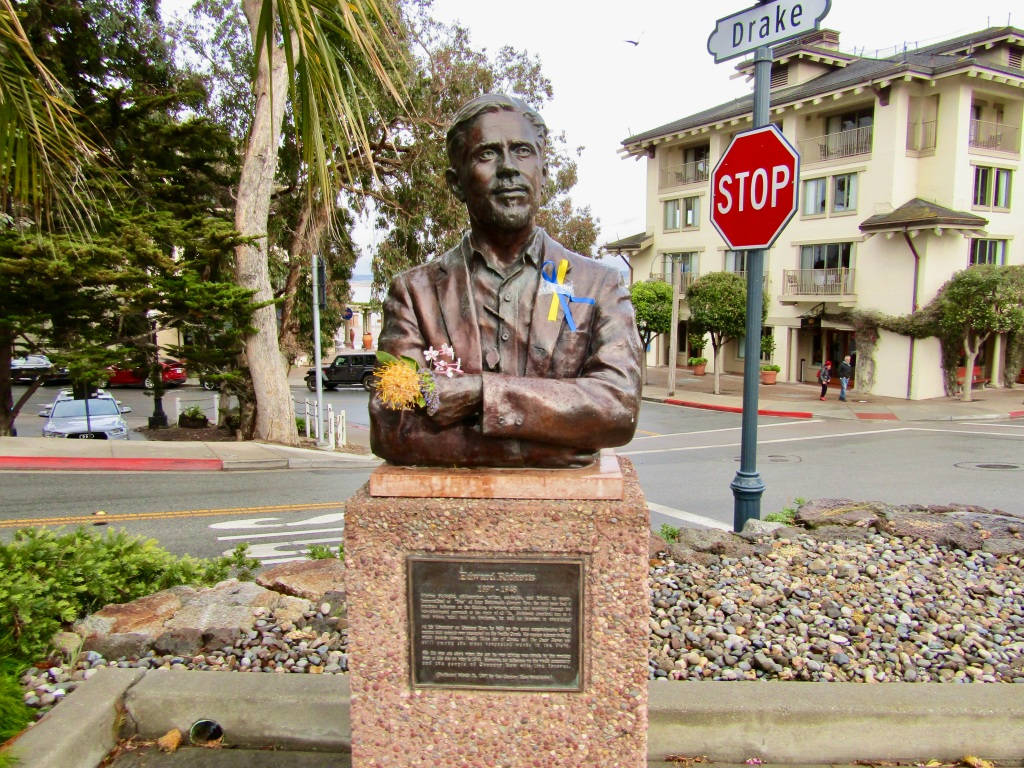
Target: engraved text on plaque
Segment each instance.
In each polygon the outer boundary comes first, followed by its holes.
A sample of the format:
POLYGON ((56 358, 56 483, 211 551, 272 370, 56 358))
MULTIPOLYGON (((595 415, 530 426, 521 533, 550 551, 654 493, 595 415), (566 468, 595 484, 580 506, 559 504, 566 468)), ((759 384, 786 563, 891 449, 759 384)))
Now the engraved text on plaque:
POLYGON ((412 685, 425 686, 581 690, 583 560, 425 557, 411 556, 408 561, 412 685))

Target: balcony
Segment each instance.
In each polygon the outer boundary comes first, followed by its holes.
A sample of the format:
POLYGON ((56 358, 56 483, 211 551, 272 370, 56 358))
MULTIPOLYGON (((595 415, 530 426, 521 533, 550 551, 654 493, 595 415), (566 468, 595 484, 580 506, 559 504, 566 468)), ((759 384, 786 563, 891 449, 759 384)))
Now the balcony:
POLYGON ((794 303, 798 301, 846 301, 854 299, 855 270, 851 268, 826 268, 822 269, 802 269, 784 270, 784 281, 780 300, 789 303, 794 303))
MULTIPOLYGON (((671 269, 663 269, 655 267, 650 272, 649 280, 653 280, 663 281, 671 285, 672 279, 671 269)), ((688 288, 696 279, 697 275, 692 272, 681 272, 679 278, 680 293, 685 293, 688 288)))
POLYGON ((659 180, 659 190, 693 183, 708 181, 708 160, 698 160, 691 162, 668 165, 660 169, 659 180))
POLYGON ((913 122, 908 123, 907 129, 906 146, 906 150, 917 151, 933 150, 936 146, 937 121, 933 121, 913 122))
POLYGON ((1019 126, 1005 123, 996 123, 972 119, 970 124, 969 141, 970 146, 976 148, 1015 153, 1019 152, 1019 126))
POLYGON ((821 136, 798 140, 798 148, 803 162, 812 163, 862 155, 871 153, 873 130, 872 125, 828 134, 821 136))

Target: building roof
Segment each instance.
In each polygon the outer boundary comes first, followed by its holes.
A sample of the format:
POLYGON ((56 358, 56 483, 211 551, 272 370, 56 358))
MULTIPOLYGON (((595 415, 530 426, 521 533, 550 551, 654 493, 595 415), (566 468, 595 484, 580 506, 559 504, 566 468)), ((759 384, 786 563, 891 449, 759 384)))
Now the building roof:
POLYGON ((642 249, 645 240, 649 237, 646 232, 641 232, 618 240, 603 244, 601 248, 607 251, 637 251, 642 249))
MULTIPOLYGON (((888 80, 907 75, 932 78, 965 68, 976 67, 1016 79, 1024 86, 1024 71, 959 53, 967 48, 996 40, 1024 40, 1024 31, 1011 27, 989 29, 949 41, 883 58, 844 56, 848 63, 801 84, 774 90, 770 95, 770 106, 775 107, 807 100, 821 95, 859 86, 879 84, 884 86, 888 80)), ((621 143, 628 154, 639 154, 658 139, 720 122, 750 115, 753 109, 753 93, 626 138, 621 143)), ((823 54, 837 55, 835 51, 822 50, 823 54)), ((780 50, 773 55, 778 59, 780 50)), ((809 50, 806 45, 799 50, 809 50)), ((785 55, 792 56, 793 50, 785 55)))
POLYGON ((873 215, 860 224, 861 231, 866 233, 895 232, 917 229, 943 228, 981 230, 989 223, 987 219, 969 212, 957 211, 920 198, 915 197, 889 213, 873 215))

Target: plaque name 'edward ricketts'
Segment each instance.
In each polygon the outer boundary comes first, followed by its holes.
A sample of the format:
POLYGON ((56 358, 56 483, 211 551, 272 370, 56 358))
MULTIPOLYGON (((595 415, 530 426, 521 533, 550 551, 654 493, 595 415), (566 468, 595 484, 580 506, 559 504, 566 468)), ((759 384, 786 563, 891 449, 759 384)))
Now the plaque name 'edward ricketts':
POLYGON ((562 690, 582 690, 582 649, 583 561, 554 558, 508 559, 411 556, 408 560, 411 671, 413 686, 562 690))

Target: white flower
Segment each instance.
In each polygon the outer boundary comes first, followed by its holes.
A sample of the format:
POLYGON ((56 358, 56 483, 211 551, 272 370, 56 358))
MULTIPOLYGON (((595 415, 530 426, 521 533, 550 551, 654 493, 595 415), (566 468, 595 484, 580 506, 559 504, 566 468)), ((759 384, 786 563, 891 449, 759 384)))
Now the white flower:
POLYGON ((454 359, 454 348, 446 343, 442 345, 440 352, 442 355, 452 360, 454 359))
POLYGON ((445 344, 440 351, 435 349, 431 346, 423 352, 424 357, 427 362, 431 362, 437 360, 440 354, 442 354, 444 349, 445 344))

